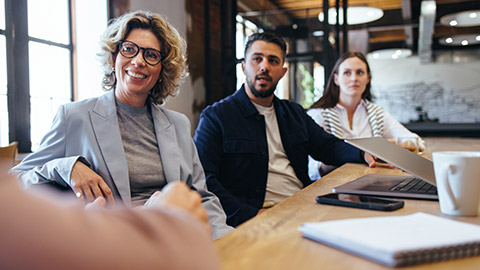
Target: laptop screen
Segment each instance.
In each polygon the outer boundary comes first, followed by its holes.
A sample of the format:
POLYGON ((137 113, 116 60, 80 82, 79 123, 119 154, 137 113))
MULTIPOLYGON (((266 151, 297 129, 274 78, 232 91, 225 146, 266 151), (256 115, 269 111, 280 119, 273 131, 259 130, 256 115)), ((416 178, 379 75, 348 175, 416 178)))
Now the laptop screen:
POLYGON ((409 151, 381 137, 369 137, 371 138, 348 139, 344 141, 385 161, 394 166, 420 178, 436 186, 433 164, 432 161, 412 152, 409 151))

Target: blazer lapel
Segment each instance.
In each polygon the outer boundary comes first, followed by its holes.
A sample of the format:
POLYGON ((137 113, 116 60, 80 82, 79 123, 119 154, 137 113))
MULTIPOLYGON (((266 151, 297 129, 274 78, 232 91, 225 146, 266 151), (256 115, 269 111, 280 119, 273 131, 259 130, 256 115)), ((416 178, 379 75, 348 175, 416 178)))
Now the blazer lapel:
POLYGON ((180 168, 179 164, 180 160, 180 152, 178 148, 178 143, 175 129, 174 125, 170 122, 161 108, 157 105, 152 104, 152 112, 154 123, 158 146, 161 159, 166 182, 180 181, 180 168))
POLYGON ((131 204, 131 195, 127 163, 120 132, 116 110, 114 92, 112 89, 110 92, 99 98, 94 108, 90 113, 91 120, 94 132, 100 149, 109 172, 112 178, 111 181, 116 187, 124 204, 129 205, 131 204))

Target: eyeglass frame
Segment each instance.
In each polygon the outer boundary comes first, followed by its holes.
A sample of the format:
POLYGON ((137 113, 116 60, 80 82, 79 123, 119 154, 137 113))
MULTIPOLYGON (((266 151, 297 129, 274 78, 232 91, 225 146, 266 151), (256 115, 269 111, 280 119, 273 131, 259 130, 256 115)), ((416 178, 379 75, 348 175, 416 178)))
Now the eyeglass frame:
POLYGON ((164 61, 164 56, 162 52, 156 49, 152 48, 146 48, 142 47, 131 41, 127 40, 121 40, 118 44, 118 48, 119 52, 122 56, 130 59, 136 57, 140 51, 141 50, 143 50, 142 56, 144 61, 148 64, 152 66, 155 66, 162 62, 163 59, 164 61), (147 50, 151 50, 156 51, 160 54, 160 59, 157 63, 153 64, 149 63, 149 61, 147 61, 145 57, 145 53, 147 50), (126 42, 133 44, 137 49, 137 50, 134 55, 130 57, 126 56, 122 53, 122 49, 123 43, 127 43, 126 42))

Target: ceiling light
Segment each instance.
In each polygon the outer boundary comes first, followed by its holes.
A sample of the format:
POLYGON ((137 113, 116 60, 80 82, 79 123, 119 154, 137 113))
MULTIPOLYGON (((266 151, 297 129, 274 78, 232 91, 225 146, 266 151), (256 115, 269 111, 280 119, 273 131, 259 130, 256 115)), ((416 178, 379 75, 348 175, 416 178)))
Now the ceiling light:
POLYGON ((325 33, 321 30, 316 30, 318 31, 314 31, 313 34, 312 32, 313 36, 317 37, 325 35, 323 34, 325 33))
POLYGON ((465 46, 469 45, 480 44, 480 35, 476 34, 472 34, 468 35, 459 35, 441 38, 439 39, 439 43, 443 45, 452 46, 465 46))
POLYGON ((368 54, 367 56, 372 58, 375 59, 395 59, 404 58, 408 57, 412 55, 412 51, 410 49, 400 48, 394 48, 390 49, 385 49, 374 51, 368 54))
POLYGON ((445 15, 440 18, 440 23, 444 25, 450 26, 461 27, 480 26, 480 10, 471 10, 467 11, 464 11, 445 15))
MULTIPOLYGON (((347 21, 348 25, 352 25, 368 23, 379 19, 383 16, 383 12, 381 9, 370 7, 348 7, 347 12, 347 21)), ((336 12, 336 8, 332 7, 333 8, 329 8, 329 25, 335 25, 336 23, 337 16, 336 12)), ((339 24, 343 26, 343 8, 339 8, 339 24)), ((320 12, 318 16, 319 21, 323 22, 324 18, 323 12, 320 12)))

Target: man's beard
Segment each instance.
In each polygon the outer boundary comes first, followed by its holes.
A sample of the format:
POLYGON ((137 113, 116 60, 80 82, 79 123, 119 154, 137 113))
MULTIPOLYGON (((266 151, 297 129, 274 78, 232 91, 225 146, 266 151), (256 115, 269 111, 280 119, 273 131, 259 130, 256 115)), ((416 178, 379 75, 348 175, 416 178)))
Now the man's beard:
POLYGON ((274 92, 277 84, 272 85, 272 87, 266 90, 262 91, 257 90, 255 87, 255 79, 252 83, 251 81, 247 79, 247 83, 253 95, 258 98, 266 98, 271 96, 274 92))

